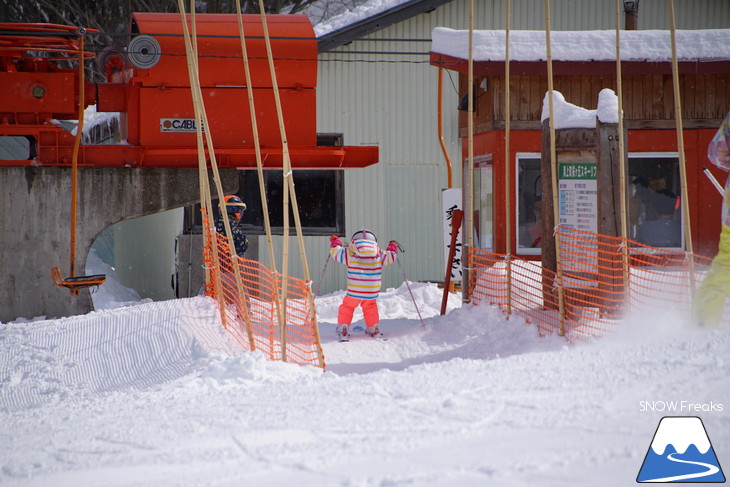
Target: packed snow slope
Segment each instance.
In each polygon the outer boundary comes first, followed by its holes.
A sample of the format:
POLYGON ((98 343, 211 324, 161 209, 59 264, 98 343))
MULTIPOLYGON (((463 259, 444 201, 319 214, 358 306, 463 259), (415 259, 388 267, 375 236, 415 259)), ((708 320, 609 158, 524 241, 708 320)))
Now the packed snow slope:
POLYGON ((261 355, 242 351, 223 331, 212 300, 203 297, 141 304, 58 320, 0 324, 0 485, 7 486, 559 486, 633 486, 661 416, 701 416, 721 466, 730 466, 730 334, 728 329, 702 330, 688 328, 668 314, 632 318, 617 334, 588 344, 572 344, 557 336, 538 337, 536 328, 487 306, 458 308, 458 297, 452 297, 449 314, 437 317, 441 294, 434 284, 410 285, 426 323, 422 328, 406 287, 390 290, 381 296, 381 327, 388 341, 357 337, 347 344, 335 341, 335 319, 341 293, 320 297, 317 302, 327 370, 266 361, 261 355), (674 412, 665 408, 676 401, 674 412))

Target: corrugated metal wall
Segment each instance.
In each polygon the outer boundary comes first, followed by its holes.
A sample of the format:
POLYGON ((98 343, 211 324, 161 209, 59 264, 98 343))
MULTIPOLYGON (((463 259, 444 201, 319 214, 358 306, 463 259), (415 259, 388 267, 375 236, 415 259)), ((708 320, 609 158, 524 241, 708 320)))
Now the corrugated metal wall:
MULTIPOLYGON (((432 28, 439 26, 461 29, 468 27, 468 0, 454 0, 448 4, 397 24, 329 52, 320 54, 317 105, 318 132, 343 133, 345 145, 379 145, 381 162, 373 167, 348 171, 345 180, 346 215, 346 239, 358 228, 365 227, 375 232, 383 246, 390 238, 400 241, 407 249, 402 261, 411 280, 442 280, 444 274, 439 213, 441 189, 446 187, 446 168, 437 137, 436 115, 437 69, 427 64, 430 42, 378 41, 373 39, 430 39, 432 28), (392 54, 406 52, 419 54, 392 54)), ((615 3, 610 0, 552 0, 551 5, 551 27, 556 30, 581 30, 614 29, 615 3)), ((730 0, 676 0, 674 6, 679 29, 730 28, 730 0)), ((454 167, 454 186, 460 186, 460 147, 457 135, 458 117, 455 73, 444 72, 444 136, 454 167)), ((545 26, 544 2, 537 0, 511 0, 511 29, 542 30, 545 26)), ((480 0, 475 2, 475 29, 504 29, 504 0, 480 0)), ((666 0, 643 0, 640 4, 638 26, 643 29, 664 29, 669 25, 666 0)), ((306 244, 311 276, 316 287, 327 255, 328 241, 321 237, 306 237, 306 244)), ((330 264, 320 295, 344 287, 344 270, 330 264)), ((384 287, 397 287, 402 281, 400 269, 385 272, 384 287)), ((291 274, 299 276, 297 259, 292 260, 291 274)))

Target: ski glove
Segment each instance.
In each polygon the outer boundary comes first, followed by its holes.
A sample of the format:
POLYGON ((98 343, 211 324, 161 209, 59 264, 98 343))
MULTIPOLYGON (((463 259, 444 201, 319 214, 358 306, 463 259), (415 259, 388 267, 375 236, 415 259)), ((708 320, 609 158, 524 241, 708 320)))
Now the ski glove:
POLYGON ((391 251, 397 254, 398 252, 398 247, 396 242, 394 241, 390 241, 388 247, 387 245, 386 251, 391 251))
POLYGON ((330 238, 330 246, 331 248, 340 247, 342 246, 342 242, 341 241, 337 235, 332 235, 330 238))

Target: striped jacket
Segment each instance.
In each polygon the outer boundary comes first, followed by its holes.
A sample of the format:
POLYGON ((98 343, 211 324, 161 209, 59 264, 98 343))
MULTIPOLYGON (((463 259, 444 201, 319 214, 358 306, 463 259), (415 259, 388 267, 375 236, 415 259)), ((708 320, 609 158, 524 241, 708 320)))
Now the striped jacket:
POLYGON ((382 268, 393 263, 397 257, 396 252, 381 250, 375 241, 360 239, 354 239, 347 247, 337 246, 331 249, 331 254, 334 260, 347 266, 347 295, 354 298, 368 300, 377 298, 380 291, 382 279, 382 268))

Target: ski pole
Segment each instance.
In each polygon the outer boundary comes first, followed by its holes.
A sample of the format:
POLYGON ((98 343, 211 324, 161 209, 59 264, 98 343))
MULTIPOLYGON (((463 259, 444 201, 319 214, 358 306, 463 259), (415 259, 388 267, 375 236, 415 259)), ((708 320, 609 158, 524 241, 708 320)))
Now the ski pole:
POLYGON ((318 283, 315 291, 313 296, 317 296, 327 268, 329 262, 331 258, 331 253, 329 252, 326 260, 318 283))
MULTIPOLYGON (((397 261, 404 279, 406 285, 420 320, 423 329, 426 327, 425 322, 424 322, 414 296, 412 292, 403 266, 400 261, 400 260, 397 256, 395 261, 397 261)), ((399 242, 392 240, 398 247, 400 253, 405 253, 405 250, 399 242)))
POLYGON ((717 180, 707 168, 704 168, 703 171, 713 185, 718 191, 720 194, 724 196, 725 192, 724 188, 717 180))

